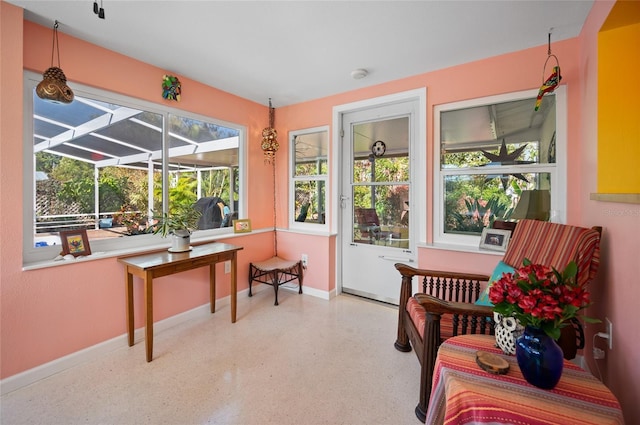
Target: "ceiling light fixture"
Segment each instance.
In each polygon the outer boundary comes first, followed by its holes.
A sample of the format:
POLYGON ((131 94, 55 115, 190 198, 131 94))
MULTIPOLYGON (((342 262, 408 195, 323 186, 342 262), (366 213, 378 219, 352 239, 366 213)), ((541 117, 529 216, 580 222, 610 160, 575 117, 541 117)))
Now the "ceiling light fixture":
POLYGON ((43 80, 36 86, 36 94, 42 99, 58 103, 71 103, 74 98, 74 93, 67 84, 66 76, 60 67, 59 42, 58 39, 58 22, 56 19, 53 29, 53 41, 51 65, 43 74, 43 80), (57 67, 53 67, 54 57, 54 53, 57 53, 57 67))
POLYGON ((361 79, 367 76, 368 75, 368 71, 365 69, 356 69, 351 72, 351 77, 354 79, 361 79))

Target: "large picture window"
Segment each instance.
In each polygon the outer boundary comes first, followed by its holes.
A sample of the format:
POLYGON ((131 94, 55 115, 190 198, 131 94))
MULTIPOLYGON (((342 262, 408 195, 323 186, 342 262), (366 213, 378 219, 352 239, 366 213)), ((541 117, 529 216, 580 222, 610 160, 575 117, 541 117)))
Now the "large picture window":
POLYGON ((301 228, 318 229, 327 228, 327 204, 326 195, 328 172, 328 127, 319 127, 303 130, 290 132, 291 160, 291 173, 292 177, 290 191, 292 203, 289 223, 292 228, 301 228))
POLYGON ((34 90, 39 78, 25 75, 25 136, 33 141, 25 145, 25 215, 25 262, 41 259, 52 259, 60 244, 59 231, 74 229, 86 229, 93 252, 113 250, 158 243, 159 236, 153 235, 158 218, 163 214, 187 208, 199 210, 201 214, 195 231, 214 233, 231 232, 231 221, 243 207, 241 157, 244 134, 242 127, 158 105, 74 84, 75 98, 71 104, 58 104, 39 99, 34 90))
POLYGON ((435 108, 436 157, 435 161, 434 214, 434 242, 439 243, 477 246, 479 237, 484 227, 492 227, 495 220, 513 220, 531 218, 564 222, 566 185, 564 148, 566 137, 564 88, 560 88, 553 94, 544 96, 540 109, 535 110, 536 92, 523 92, 439 106, 435 108), (529 211, 523 215, 525 203, 529 211))

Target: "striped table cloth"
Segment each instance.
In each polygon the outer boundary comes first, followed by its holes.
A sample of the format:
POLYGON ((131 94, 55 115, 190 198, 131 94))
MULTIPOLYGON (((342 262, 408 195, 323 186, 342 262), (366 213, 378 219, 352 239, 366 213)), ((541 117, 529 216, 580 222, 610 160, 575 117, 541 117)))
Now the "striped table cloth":
POLYGON ((495 347, 495 337, 484 335, 463 335, 447 339, 439 349, 434 372, 432 389, 426 421, 428 425, 452 424, 486 424, 551 425, 590 425, 624 424, 621 408, 616 398, 606 386, 590 374, 572 363, 565 360, 562 378, 553 390, 540 389, 526 382, 520 371, 515 356, 507 356, 495 347), (480 369, 475 360, 476 353, 480 350, 501 355, 511 365, 506 375, 492 375, 480 369))

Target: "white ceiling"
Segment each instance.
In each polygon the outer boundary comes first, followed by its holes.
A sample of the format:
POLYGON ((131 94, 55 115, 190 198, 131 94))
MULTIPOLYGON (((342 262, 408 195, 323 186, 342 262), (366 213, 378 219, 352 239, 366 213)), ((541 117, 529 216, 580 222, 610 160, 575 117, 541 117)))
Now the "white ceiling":
MULTIPOLYGON (((60 22, 59 31, 154 65, 178 77, 189 78, 265 105, 271 97, 276 108, 427 72, 483 58, 546 44, 549 31, 552 27, 552 42, 578 36, 594 0, 550 1, 513 0, 509 1, 145 1, 97 0, 104 8, 106 19, 100 19, 93 13, 93 0, 5 0, 26 9, 25 18, 52 28, 55 19, 60 22), (370 74, 365 78, 355 81, 350 74, 355 68, 366 68, 370 74)), ((62 68, 64 68, 65 44, 60 46, 62 68)), ((67 78, 73 82, 73 72, 67 72, 67 78)), ((189 88, 183 85, 183 95, 188 95, 189 88)))

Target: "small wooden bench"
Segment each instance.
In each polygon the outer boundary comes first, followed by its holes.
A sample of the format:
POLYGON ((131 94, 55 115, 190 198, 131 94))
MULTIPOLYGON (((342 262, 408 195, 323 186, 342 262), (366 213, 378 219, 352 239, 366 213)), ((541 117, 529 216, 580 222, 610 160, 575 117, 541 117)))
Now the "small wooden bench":
POLYGON ((251 262, 249 268, 249 297, 252 297, 252 284, 254 281, 273 286, 275 293, 275 305, 278 306, 278 290, 279 286, 297 279, 299 286, 298 294, 302 294, 303 276, 303 266, 302 261, 291 261, 280 258, 276 256, 261 262, 251 262))

